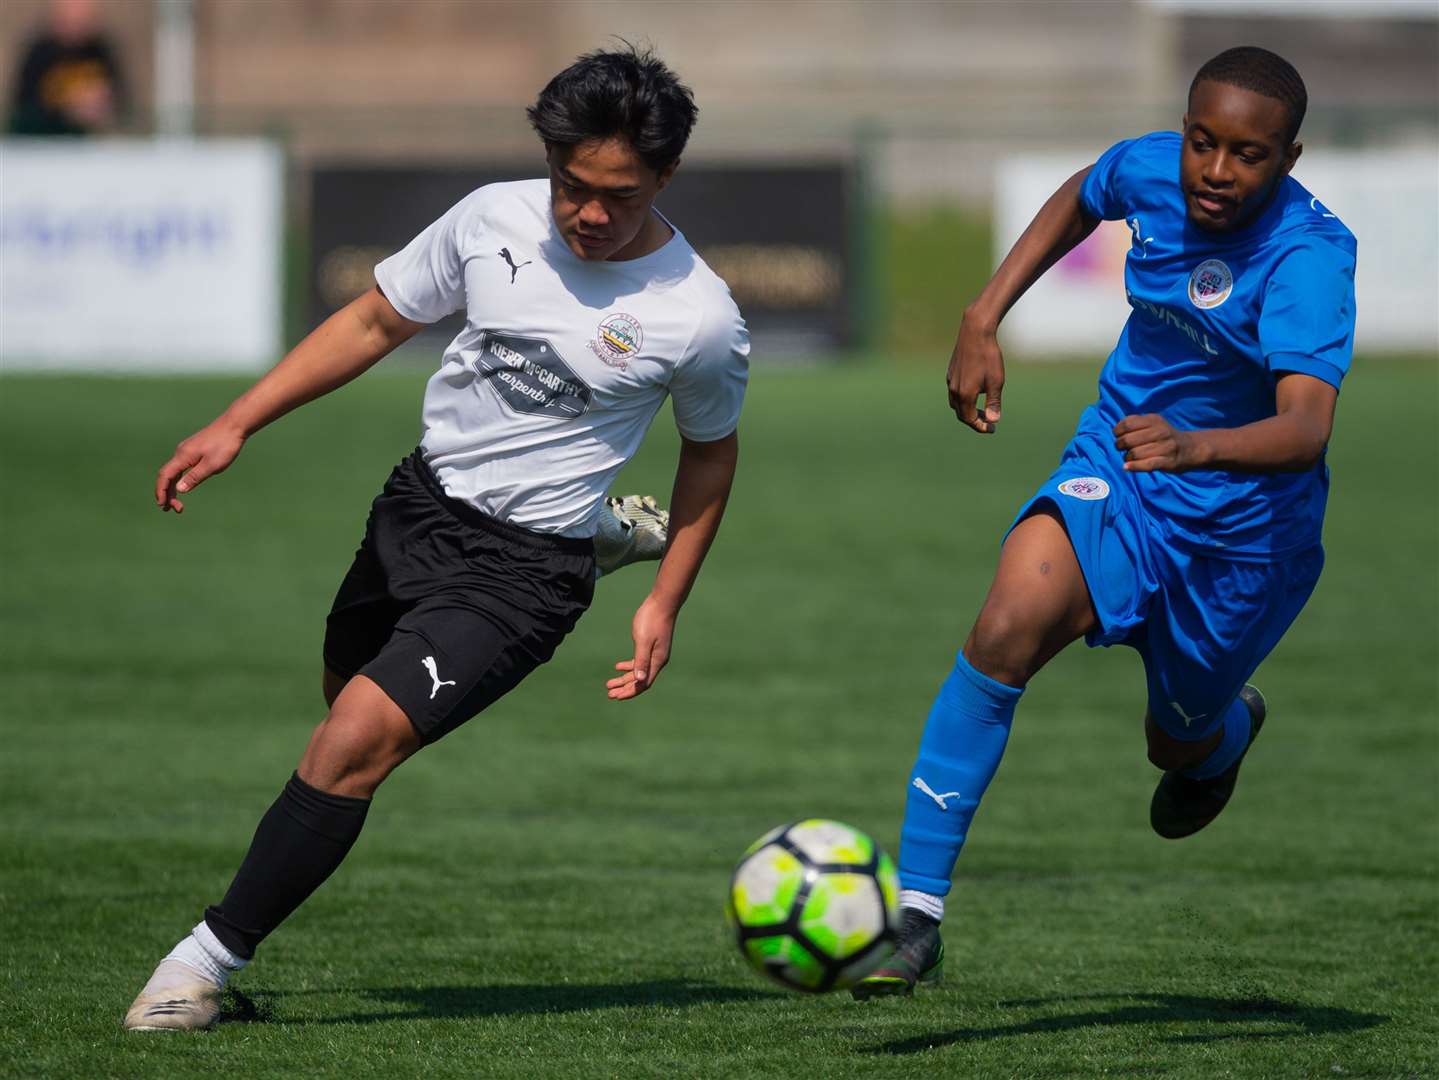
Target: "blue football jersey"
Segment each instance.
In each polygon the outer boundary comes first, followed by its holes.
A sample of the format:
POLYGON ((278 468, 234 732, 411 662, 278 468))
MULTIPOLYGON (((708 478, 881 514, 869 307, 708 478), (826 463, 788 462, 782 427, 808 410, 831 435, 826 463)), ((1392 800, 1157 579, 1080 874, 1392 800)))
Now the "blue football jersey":
MULTIPOLYGON (((1181 134, 1161 131, 1117 144, 1102 155, 1082 185, 1080 200, 1086 212, 1096 218, 1126 221, 1133 235, 1124 274, 1131 315, 1099 378, 1099 400, 1082 415, 1078 432, 1099 435, 1113 447, 1112 426, 1129 414, 1158 413, 1178 429, 1232 428, 1276 415, 1276 379, 1289 371, 1312 376, 1338 387, 1351 362, 1355 315, 1354 282, 1356 240, 1346 227, 1297 181, 1286 177, 1269 206, 1243 229, 1211 234, 1190 223, 1179 180, 1181 134)), ((1318 543, 1329 482, 1323 460, 1306 472, 1257 474, 1215 470, 1129 474, 1140 500, 1162 534, 1181 544, 1234 558, 1264 560, 1283 558, 1318 543)))

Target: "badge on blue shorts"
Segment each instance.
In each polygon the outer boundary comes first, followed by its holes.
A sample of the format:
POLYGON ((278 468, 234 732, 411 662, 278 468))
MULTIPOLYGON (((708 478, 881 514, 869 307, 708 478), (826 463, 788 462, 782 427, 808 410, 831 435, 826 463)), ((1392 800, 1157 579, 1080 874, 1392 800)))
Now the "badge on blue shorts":
POLYGON ((1065 480, 1058 485, 1058 490, 1063 494, 1086 501, 1092 501, 1104 499, 1110 494, 1110 488, 1106 481, 1098 477, 1089 476, 1065 480))

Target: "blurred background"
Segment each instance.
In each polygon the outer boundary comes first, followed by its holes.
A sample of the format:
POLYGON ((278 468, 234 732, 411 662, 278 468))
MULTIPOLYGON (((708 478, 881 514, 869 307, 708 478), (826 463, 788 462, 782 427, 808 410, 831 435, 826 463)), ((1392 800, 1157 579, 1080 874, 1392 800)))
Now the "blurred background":
MULTIPOLYGON (((737 294, 764 361, 853 355, 943 358, 964 305, 1046 194, 1117 139, 1178 124, 1189 80, 1202 61, 1235 43, 1269 46, 1299 67, 1311 93, 1298 176, 1360 236, 1360 349, 1432 352, 1439 347, 1439 4, 1431 0, 1033 0, 1027 3, 785 2, 701 4, 544 0, 11 0, 0 6, 0 83, 9 93, 4 161, 0 357, 7 367, 259 367, 371 282, 371 267, 472 188, 490 180, 539 175, 542 156, 522 112, 548 78, 578 54, 619 37, 650 42, 694 89, 702 112, 682 176, 662 204, 737 294)), ((1127 311, 1118 283, 1128 235, 1120 222, 1102 229, 1015 311, 1006 330, 1018 357, 1105 353, 1127 311)))

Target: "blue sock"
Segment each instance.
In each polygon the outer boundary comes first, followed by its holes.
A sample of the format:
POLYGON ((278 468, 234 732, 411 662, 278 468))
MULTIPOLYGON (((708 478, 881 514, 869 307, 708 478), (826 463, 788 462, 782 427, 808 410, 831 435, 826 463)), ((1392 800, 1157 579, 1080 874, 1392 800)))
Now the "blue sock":
POLYGON ((910 781, 900 846, 899 867, 901 887, 944 897, 950 889, 952 871, 980 800, 997 769, 1007 741, 1015 707, 1023 691, 998 682, 975 670, 960 652, 929 713, 910 781))
POLYGON ((1251 736, 1252 718, 1248 708, 1242 699, 1236 697, 1223 716, 1224 733, 1220 743, 1210 755, 1198 765, 1182 771, 1184 776, 1200 780, 1213 778, 1228 769, 1245 752, 1251 736))

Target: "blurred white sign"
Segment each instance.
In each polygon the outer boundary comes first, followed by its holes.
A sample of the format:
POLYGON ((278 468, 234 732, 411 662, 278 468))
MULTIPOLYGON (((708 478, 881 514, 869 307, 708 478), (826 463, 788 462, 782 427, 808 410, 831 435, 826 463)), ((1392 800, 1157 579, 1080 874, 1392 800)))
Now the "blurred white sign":
MULTIPOLYGON (((1336 214, 1358 239, 1356 349, 1439 350, 1439 149, 1419 149, 1305 152, 1294 171, 1294 176, 1336 214)), ((1048 272, 1011 311, 1004 323, 1004 339, 1016 355, 1108 355, 1129 313, 1123 286, 1124 258, 1130 247, 1130 233, 1124 222, 1104 222, 1095 233, 1048 272)), ((995 259, 1001 260, 1048 197, 1085 162, 1073 156, 1035 155, 1007 158, 998 165, 995 181, 995 259)))
POLYGON ((281 342, 280 252, 283 161, 277 146, 260 139, 188 141, 103 140, 99 141, 6 140, 0 143, 0 361, 6 369, 231 369, 263 367, 277 360, 281 342))

